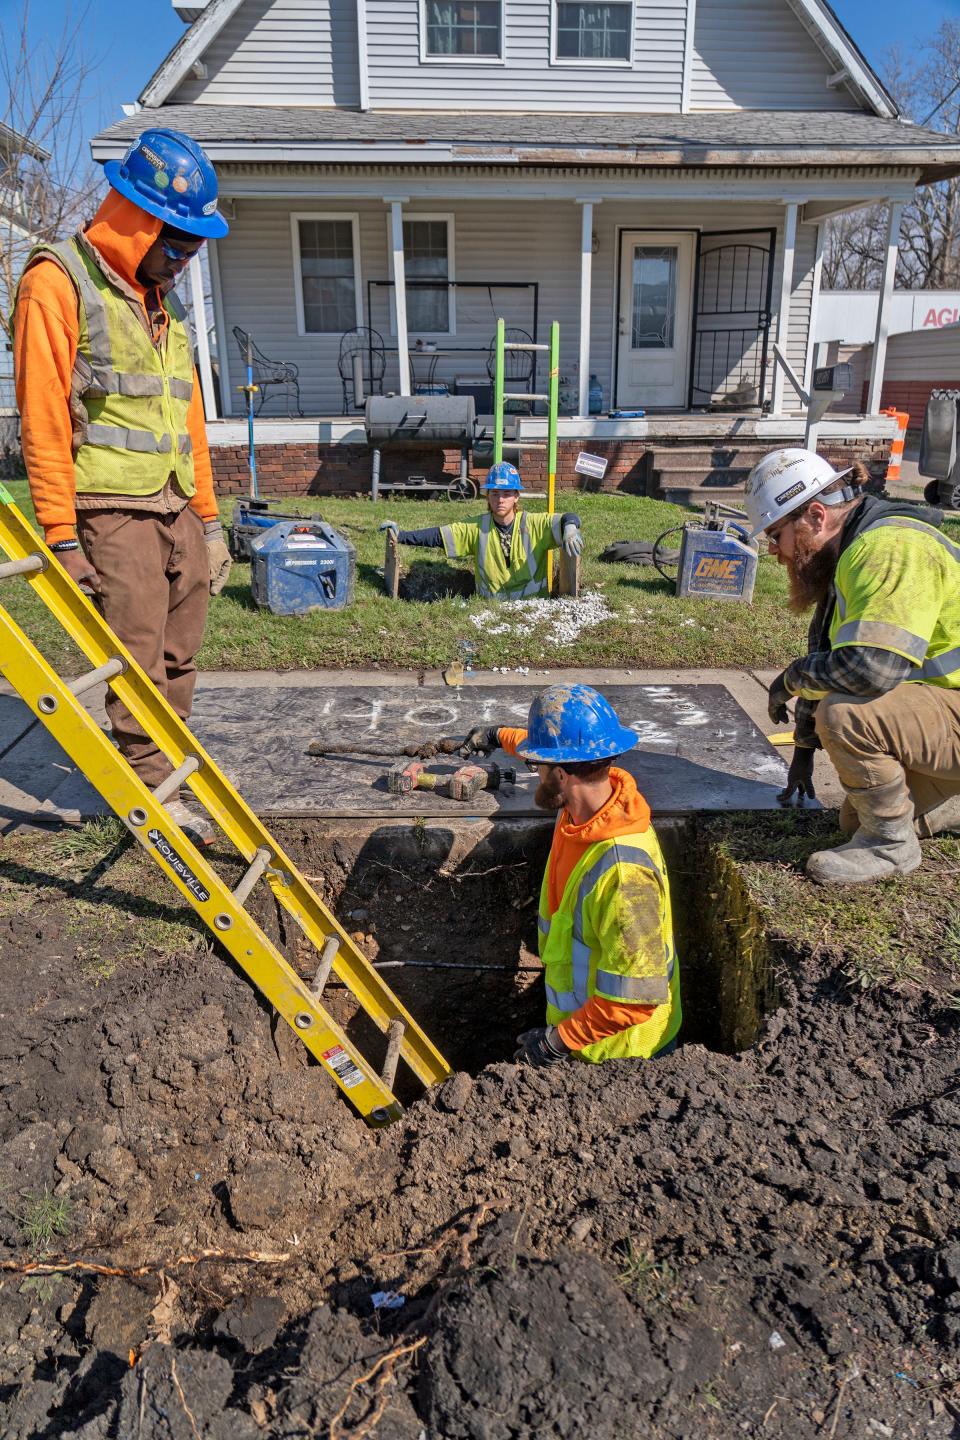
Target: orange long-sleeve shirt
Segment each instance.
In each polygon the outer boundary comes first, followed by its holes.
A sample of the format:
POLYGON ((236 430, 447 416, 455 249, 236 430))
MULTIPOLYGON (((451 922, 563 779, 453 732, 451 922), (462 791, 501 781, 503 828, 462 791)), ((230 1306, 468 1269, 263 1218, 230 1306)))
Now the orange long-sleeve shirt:
MULTIPOLYGON (((55 262, 39 259, 26 273, 19 288, 13 338, 16 396, 21 418, 21 442, 35 512, 49 544, 74 536, 76 521, 75 488, 69 396, 79 336, 78 302, 73 283, 55 262)), ((159 233, 163 223, 111 189, 84 234, 120 277, 139 295, 148 319, 145 288, 135 279, 138 266, 159 233)), ((186 424, 192 441, 196 492, 190 503, 204 521, 218 517, 200 388, 196 375, 186 424)), ((153 323, 165 324, 165 312, 153 313, 153 323)))
MULTIPOLYGON (((561 811, 555 830, 547 868, 549 910, 551 915, 560 905, 568 880, 587 847, 605 839, 646 829, 650 823, 650 809, 629 773, 614 766, 609 773, 613 793, 604 806, 582 825, 574 824, 566 810, 561 811)), ((557 1026, 560 1039, 570 1050, 581 1050, 590 1044, 643 1022, 653 1014, 654 1007, 613 1001, 594 995, 557 1026)), ((517 746, 526 738, 527 730, 502 727, 498 732, 500 746, 510 754, 516 754, 517 746)))

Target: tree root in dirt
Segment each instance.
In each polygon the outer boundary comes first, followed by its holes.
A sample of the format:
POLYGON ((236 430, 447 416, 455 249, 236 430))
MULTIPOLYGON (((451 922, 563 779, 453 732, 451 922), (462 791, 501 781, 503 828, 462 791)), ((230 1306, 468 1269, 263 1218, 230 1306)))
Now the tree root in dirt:
POLYGON ((169 1260, 148 1262, 136 1267, 109 1266, 101 1263, 67 1259, 23 1262, 9 1260, 0 1262, 0 1271, 39 1276, 77 1271, 87 1273, 128 1278, 137 1278, 153 1274, 163 1274, 171 1269, 213 1261, 229 1263, 277 1264, 289 1261, 290 1252, 275 1253, 258 1251, 232 1252, 219 1249, 206 1249, 196 1253, 174 1257, 169 1260))
POLYGON ((424 1335, 412 1342, 400 1345, 378 1359, 370 1370, 350 1383, 348 1394, 330 1423, 328 1432, 329 1440, 360 1440, 372 1434, 386 1410, 390 1395, 390 1385, 394 1381, 397 1362, 414 1353, 427 1343, 428 1337, 424 1335), (375 1380, 369 1400, 372 1404, 368 1414, 355 1426, 345 1429, 344 1422, 351 1405, 357 1397, 361 1387, 375 1380))

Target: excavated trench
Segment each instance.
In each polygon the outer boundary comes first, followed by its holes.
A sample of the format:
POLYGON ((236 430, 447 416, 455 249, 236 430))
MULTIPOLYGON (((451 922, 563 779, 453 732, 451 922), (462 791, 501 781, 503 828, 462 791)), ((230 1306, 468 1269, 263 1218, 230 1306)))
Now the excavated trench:
MULTIPOLYGON (((718 838, 716 820, 658 821, 671 879, 685 1015, 679 1052, 655 1064, 568 1065, 541 1072, 510 1064, 516 1033, 543 1020, 542 984, 535 954, 537 893, 550 842, 550 822, 279 823, 277 836, 459 1073, 426 1097, 399 1071, 406 1114, 386 1131, 369 1131, 290 1032, 223 956, 180 938, 147 950, 128 946, 137 926, 173 924, 180 912, 151 897, 126 932, 110 925, 129 902, 136 852, 69 892, 40 841, 0 876, 0 1259, 64 1251, 113 1270, 43 1276, 0 1272, 0 1433, 8 1440, 79 1434, 83 1440, 249 1440, 310 1435, 381 1440, 618 1440, 634 1434, 787 1440, 825 1428, 838 1440, 860 1439, 865 1414, 899 1440, 946 1440, 960 1411, 949 1347, 960 1347, 960 1247, 950 1227, 960 1189, 954 1014, 917 991, 852 990, 837 958, 794 950, 768 934, 745 867, 718 838)), ((325 1000, 375 1062, 383 1047, 345 990, 329 986, 325 1000)), ((310 976, 316 957, 279 923, 271 903, 262 915, 299 973, 310 976)), ((811 843, 830 833, 827 816, 799 820, 811 843)), ((766 855, 773 832, 759 820, 756 853, 766 855)))

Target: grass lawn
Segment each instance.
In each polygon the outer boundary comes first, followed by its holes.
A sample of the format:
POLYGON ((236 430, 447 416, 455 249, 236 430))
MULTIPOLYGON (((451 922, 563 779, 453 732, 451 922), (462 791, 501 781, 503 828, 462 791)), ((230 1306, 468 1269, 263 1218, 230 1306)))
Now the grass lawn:
MULTIPOLYGON (((427 604, 389 601, 382 590, 384 541, 376 526, 388 516, 410 529, 479 515, 483 505, 442 501, 300 498, 282 507, 318 514, 347 535, 358 552, 355 600, 349 609, 299 618, 274 616, 254 607, 250 593, 248 565, 235 565, 225 591, 212 601, 205 639, 199 658, 200 669, 269 669, 379 667, 422 669, 442 666, 457 658, 469 658, 475 668, 603 666, 633 668, 780 666, 805 649, 806 622, 787 610, 785 576, 770 556, 761 555, 753 605, 674 598, 672 587, 651 568, 601 563, 596 557, 607 544, 618 539, 652 539, 691 512, 644 498, 564 493, 562 502, 581 513, 586 544, 582 574, 584 591, 600 597, 609 614, 565 644, 550 633, 557 613, 572 602, 499 607, 478 599, 449 598, 427 604), (545 612, 531 619, 530 608, 545 612)), ((80 668, 79 658, 23 582, 17 580, 4 591, 4 604, 53 663, 69 674, 80 668)), ((448 566, 440 551, 403 550, 404 564, 448 566)), ((32 517, 25 480, 8 484, 18 503, 32 517)), ((230 521, 233 499, 221 503, 223 518, 230 521)))

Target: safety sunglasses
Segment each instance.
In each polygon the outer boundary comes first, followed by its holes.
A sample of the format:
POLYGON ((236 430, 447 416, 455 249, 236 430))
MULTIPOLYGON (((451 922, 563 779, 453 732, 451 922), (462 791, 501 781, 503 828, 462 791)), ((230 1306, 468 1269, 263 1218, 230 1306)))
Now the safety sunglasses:
POLYGON ((161 251, 166 258, 179 263, 187 263, 200 250, 184 250, 165 238, 161 237, 160 242, 161 251))

